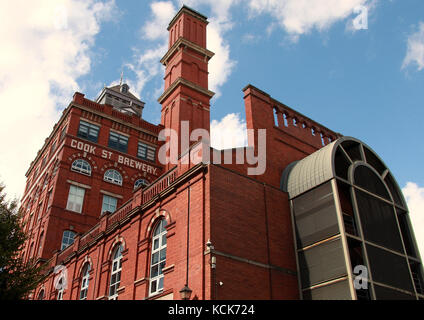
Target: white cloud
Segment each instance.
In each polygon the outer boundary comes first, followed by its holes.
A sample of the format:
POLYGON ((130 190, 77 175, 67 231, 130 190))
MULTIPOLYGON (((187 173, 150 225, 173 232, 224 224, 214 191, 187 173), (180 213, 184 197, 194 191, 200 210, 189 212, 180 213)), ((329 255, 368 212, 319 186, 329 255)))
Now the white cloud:
POLYGON ((154 2, 150 5, 152 12, 152 20, 150 20, 143 26, 142 31, 143 36, 148 39, 152 40, 163 39, 168 40, 168 33, 167 28, 174 15, 176 14, 176 9, 171 1, 160 1, 158 2, 154 2))
MULTIPOLYGON (((375 5, 376 1, 364 0, 249 0, 248 8, 250 12, 249 16, 254 17, 261 14, 270 14, 277 22, 290 36, 295 41, 300 35, 309 33, 311 30, 316 29, 322 31, 327 29, 336 22, 343 20, 354 14, 354 9, 359 6, 364 6, 371 10, 375 5)), ((271 22, 272 29, 274 27, 273 22, 271 22)))
POLYGON ((207 28, 207 49, 215 53, 214 57, 209 61, 209 89, 217 93, 215 98, 218 98, 221 94, 220 89, 227 81, 233 70, 236 65, 236 61, 232 60, 230 56, 230 45, 225 39, 226 33, 230 31, 233 26, 231 11, 232 7, 241 2, 239 0, 186 0, 178 2, 181 7, 183 2, 194 9, 201 5, 206 5, 210 7, 211 11, 211 15, 208 19, 210 23, 207 28))
POLYGON ((242 147, 247 146, 247 135, 246 124, 245 120, 241 120, 240 114, 231 113, 227 115, 219 121, 215 120, 211 122, 210 132, 211 136, 211 147, 218 149, 226 149, 238 147, 242 147))
POLYGON ((412 34, 408 37, 407 52, 402 65, 402 68, 406 68, 410 65, 416 65, 418 71, 421 71, 424 67, 424 22, 420 22, 419 26, 418 31, 412 34))
POLYGON ((153 41, 149 44, 143 43, 141 48, 135 47, 133 49, 134 53, 132 62, 127 63, 125 67, 129 68, 136 76, 136 81, 126 80, 126 81, 133 90, 140 96, 145 84, 154 78, 160 75, 163 76, 163 68, 159 61, 166 54, 168 47, 168 33, 167 28, 170 22, 176 13, 176 9, 172 2, 173 1, 155 1, 150 4, 151 14, 150 19, 144 23, 140 31, 143 39, 153 41))
MULTIPOLYGON (((135 75, 136 79, 133 84, 132 88, 140 95, 146 83, 159 76, 162 76, 164 71, 159 61, 165 54, 168 49, 168 40, 169 34, 167 28, 169 23, 177 12, 177 8, 181 8, 183 1, 154 1, 150 4, 151 14, 151 18, 141 27, 141 34, 143 39, 153 41, 146 46, 144 42, 141 49, 134 48, 134 57, 132 62, 125 64, 135 75)), ((207 38, 207 48, 216 54, 209 63, 209 89, 216 92, 216 97, 220 97, 220 89, 227 81, 236 63, 230 57, 230 47, 228 43, 224 38, 226 32, 230 30, 232 26, 230 10, 233 5, 239 2, 239 0, 219 0, 215 1, 209 0, 188 0, 183 3, 189 6, 209 5, 212 11, 212 15, 209 19, 207 38)))
POLYGON ((413 227, 418 246, 421 254, 424 254, 424 187, 420 187, 415 183, 409 181, 402 190, 408 205, 411 223, 413 227))
POLYGON ((0 56, 0 133, 2 140, 2 154, 0 158, 0 177, 4 182, 9 196, 21 196, 25 185, 25 173, 45 138, 49 135, 55 122, 59 119, 60 111, 68 104, 73 92, 79 89, 77 79, 90 71, 90 50, 93 46, 96 34, 100 31, 100 23, 111 19, 115 10, 114 1, 101 2, 94 0, 45 0, 31 1, 14 1, 13 5, 6 1, 0 2, 0 34, 2 41, 0 56))

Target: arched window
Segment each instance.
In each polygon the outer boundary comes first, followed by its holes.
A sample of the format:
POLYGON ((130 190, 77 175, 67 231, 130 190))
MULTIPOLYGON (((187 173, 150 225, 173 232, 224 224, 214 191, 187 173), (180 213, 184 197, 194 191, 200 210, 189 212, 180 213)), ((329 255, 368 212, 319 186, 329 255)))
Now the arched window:
POLYGON ((64 231, 62 240, 61 249, 62 250, 63 250, 69 246, 73 244, 75 236, 75 233, 72 231, 67 231, 69 230, 65 231, 64 231))
POLYGON ((109 169, 111 170, 107 170, 104 175, 104 180, 118 185, 122 185, 122 178, 121 174, 117 171, 113 169, 109 169))
POLYGON ((163 283, 164 279, 163 272, 163 268, 165 267, 166 259, 166 247, 167 243, 166 236, 167 231, 166 231, 165 227, 167 223, 165 219, 162 219, 158 224, 155 229, 153 233, 152 244, 151 261, 150 276, 150 296, 163 290, 163 283))
POLYGON ((123 248, 121 244, 119 244, 115 249, 115 251, 113 257, 111 275, 109 290, 109 300, 116 300, 118 296, 117 289, 119 288, 121 276, 122 264, 122 254, 123 248))
POLYGON ((43 240, 44 232, 42 232, 39 239, 39 243, 38 254, 40 257, 42 248, 43 240))
POLYGON ((39 293, 37 297, 37 300, 44 300, 45 293, 43 288, 39 293))
POLYGON ((30 248, 29 259, 31 259, 33 257, 34 243, 35 242, 32 242, 30 248))
POLYGON ((149 185, 149 182, 147 180, 143 179, 138 179, 134 184, 134 189, 135 189, 141 186, 143 188, 144 188, 149 185))
POLYGON ((90 164, 86 161, 82 159, 77 159, 72 163, 71 170, 82 174, 89 175, 90 177, 92 169, 91 168, 90 164))
POLYGON ((87 262, 84 267, 82 273, 81 289, 80 294, 80 300, 85 300, 87 297, 88 288, 89 284, 89 274, 91 267, 90 269, 90 264, 87 262))

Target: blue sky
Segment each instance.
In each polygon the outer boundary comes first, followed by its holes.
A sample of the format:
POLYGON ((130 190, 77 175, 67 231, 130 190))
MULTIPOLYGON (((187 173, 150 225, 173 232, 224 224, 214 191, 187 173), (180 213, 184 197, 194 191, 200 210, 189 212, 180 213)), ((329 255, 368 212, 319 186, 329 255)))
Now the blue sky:
MULTIPOLYGON (((221 120, 227 113, 239 113, 244 120, 244 108, 241 89, 250 82, 275 98, 332 129, 343 134, 356 137, 366 142, 379 153, 393 172, 402 186, 410 180, 424 186, 424 171, 421 167, 424 151, 421 147, 424 92, 424 71, 419 72, 416 65, 412 64, 402 70, 407 48, 408 36, 418 31, 419 23, 424 20, 424 2, 417 0, 397 1, 377 1, 369 13, 367 30, 349 31, 345 25, 357 16, 353 11, 347 18, 338 20, 323 30, 312 28, 293 42, 288 31, 278 26, 268 34, 265 29, 278 21, 265 13, 253 17, 245 3, 235 4, 229 9, 231 29, 221 34, 229 49, 230 58, 235 64, 225 84, 219 88, 220 96, 213 101, 211 119, 221 120)), ((150 40, 143 36, 143 27, 152 20, 151 1, 116 1, 117 13, 116 20, 103 24, 96 40, 90 73, 79 78, 78 82, 88 97, 95 98, 102 85, 118 81, 122 69, 126 80, 136 81, 136 75, 126 65, 135 61, 136 49, 142 54, 144 50, 158 47, 160 40, 150 40)), ((155 123, 159 122, 160 108, 157 100, 162 85, 163 69, 146 83, 138 94, 146 102, 145 119, 155 123)), ((189 3, 195 9, 214 19, 213 10, 207 1, 200 4, 189 3)), ((177 2, 172 2, 177 10, 177 2)))
MULTIPOLYGON (((216 53, 210 64, 210 88, 217 92, 211 110, 212 128, 224 128, 236 137, 236 144, 243 144, 244 112, 242 88, 250 83, 269 93, 273 97, 335 131, 358 138, 368 144, 382 157, 402 187, 419 230, 424 229, 424 171, 421 164, 424 157, 422 120, 424 116, 424 2, 420 0, 274 0, 186 0, 186 4, 209 17, 208 48, 216 53), (352 22, 359 14, 353 10, 361 5, 368 11, 368 28, 361 30, 352 29, 352 22)), ((133 92, 145 102, 144 119, 154 123, 160 122, 160 106, 156 100, 162 92, 164 70, 159 61, 167 49, 167 25, 183 1, 89 0, 43 0, 31 1, 19 0, 12 9, 4 0, 0 5, 0 31, 3 41, 0 53, 0 135, 15 137, 1 143, 9 151, 0 158, 0 179, 5 182, 9 194, 20 196, 24 187, 26 170, 75 91, 84 92, 89 99, 95 99, 103 86, 118 82, 122 71, 133 92)), ((424 232, 420 232, 420 241, 424 242, 424 232)))

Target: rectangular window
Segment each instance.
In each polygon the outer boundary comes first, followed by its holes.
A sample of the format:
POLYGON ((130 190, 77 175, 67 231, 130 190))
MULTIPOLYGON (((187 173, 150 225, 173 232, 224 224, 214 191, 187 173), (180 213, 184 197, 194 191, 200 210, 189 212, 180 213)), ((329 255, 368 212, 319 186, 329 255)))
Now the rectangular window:
POLYGON ((52 155, 56 148, 56 142, 55 140, 52 144, 51 148, 50 155, 52 155))
POLYGON ((80 123, 78 132, 77 136, 84 139, 97 143, 98 139, 99 130, 99 126, 94 125, 90 123, 80 120, 80 123))
POLYGON ((117 199, 113 197, 106 195, 104 195, 103 198, 102 209, 101 213, 103 214, 106 211, 113 212, 116 210, 117 206, 117 199))
POLYGON ((63 141, 64 137, 65 138, 67 126, 65 126, 62 130, 60 135, 59 142, 63 141))
POLYGON ((73 211, 79 213, 83 212, 82 211, 83 203, 85 193, 85 189, 71 185, 70 188, 67 205, 67 210, 73 211))
POLYGON ((127 153, 128 143, 128 137, 125 136, 111 131, 110 134, 109 138, 109 142, 108 146, 116 150, 127 153))
POLYGON ((150 161, 155 162, 156 154, 156 148, 152 146, 139 142, 138 147, 138 151, 137 156, 142 159, 150 161))

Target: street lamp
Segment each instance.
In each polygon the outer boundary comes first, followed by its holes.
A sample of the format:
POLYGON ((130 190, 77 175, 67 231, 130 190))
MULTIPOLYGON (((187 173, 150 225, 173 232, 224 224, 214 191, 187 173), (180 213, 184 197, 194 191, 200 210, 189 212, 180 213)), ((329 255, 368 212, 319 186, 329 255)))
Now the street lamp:
POLYGON ((182 300, 189 300, 191 296, 192 290, 188 287, 187 283, 179 292, 180 292, 180 296, 182 300))

